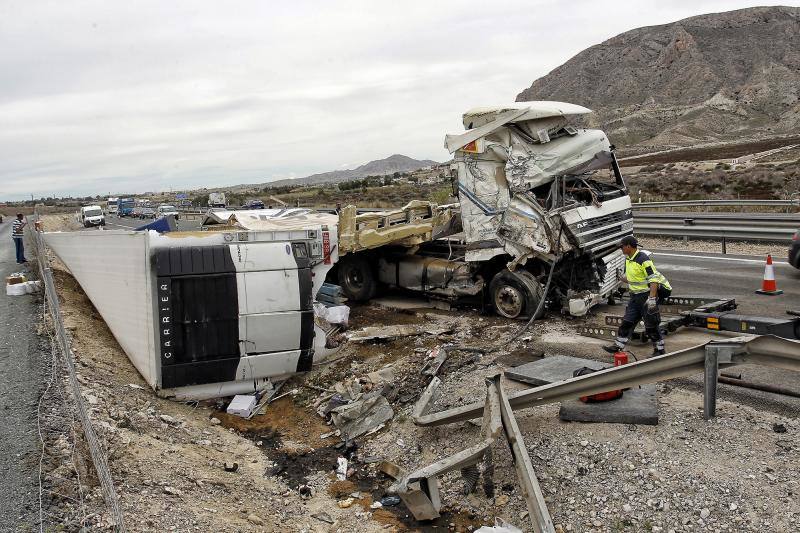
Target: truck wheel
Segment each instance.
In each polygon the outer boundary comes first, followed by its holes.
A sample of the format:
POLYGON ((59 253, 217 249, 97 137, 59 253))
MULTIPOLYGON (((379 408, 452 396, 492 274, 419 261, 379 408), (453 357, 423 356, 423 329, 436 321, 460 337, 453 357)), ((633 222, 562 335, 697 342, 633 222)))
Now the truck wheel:
POLYGON ((359 302, 367 301, 375 295, 377 286, 376 277, 373 268, 364 256, 356 254, 349 254, 338 261, 338 282, 347 298, 359 302))
MULTIPOLYGON (((529 272, 522 270, 514 272, 505 269, 494 276, 489 286, 490 301, 493 308, 498 315, 508 318, 515 318, 528 317, 535 312, 544 295, 542 286, 529 272)), ((542 309, 536 318, 540 318, 544 314, 542 309)))

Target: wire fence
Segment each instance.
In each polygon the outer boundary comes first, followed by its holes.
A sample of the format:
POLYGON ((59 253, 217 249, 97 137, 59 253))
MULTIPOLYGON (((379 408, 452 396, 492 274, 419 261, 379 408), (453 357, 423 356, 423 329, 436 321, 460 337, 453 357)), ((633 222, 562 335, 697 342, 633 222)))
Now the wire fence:
POLYGON ((81 477, 81 453, 76 449, 80 446, 86 448, 112 522, 111 529, 120 532, 125 531, 124 521, 111 474, 108 467, 105 454, 94 430, 81 394, 81 387, 76 375, 70 343, 64 327, 52 272, 42 237, 38 231, 33 232, 41 278, 45 291, 45 307, 52 322, 51 351, 51 374, 39 406, 40 440, 42 444, 42 454, 40 458, 40 531, 44 531, 47 523, 43 502, 45 494, 68 502, 84 528, 88 519, 84 484, 81 477), (62 456, 69 452, 68 462, 75 474, 76 489, 71 497, 62 491, 54 491, 47 486, 58 480, 68 481, 68 477, 50 474, 45 477, 42 467, 47 455, 54 451, 62 456), (59 401, 52 403, 61 405, 61 412, 50 410, 45 415, 42 408, 51 394, 60 394, 59 401), (68 435, 55 436, 56 431, 61 431, 68 435))

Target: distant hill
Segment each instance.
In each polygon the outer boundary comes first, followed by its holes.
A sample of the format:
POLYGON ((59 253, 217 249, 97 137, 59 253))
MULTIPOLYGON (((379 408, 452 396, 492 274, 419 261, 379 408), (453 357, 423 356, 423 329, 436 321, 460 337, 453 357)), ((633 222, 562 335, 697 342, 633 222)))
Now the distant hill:
POLYGON ((401 154, 396 154, 383 159, 371 161, 353 169, 332 171, 316 174, 301 178, 279 180, 263 184, 264 186, 273 187, 292 185, 313 185, 338 182, 369 176, 379 176, 392 174, 396 172, 411 172, 426 167, 439 164, 435 161, 429 160, 417 160, 401 154))
POLYGON ((800 125, 800 8, 776 6, 753 8, 696 16, 668 24, 634 29, 584 50, 521 92, 516 100, 561 100, 587 106, 596 112, 589 119, 590 125, 603 127, 616 144, 661 147, 688 145, 701 141, 720 141, 795 133, 800 125))

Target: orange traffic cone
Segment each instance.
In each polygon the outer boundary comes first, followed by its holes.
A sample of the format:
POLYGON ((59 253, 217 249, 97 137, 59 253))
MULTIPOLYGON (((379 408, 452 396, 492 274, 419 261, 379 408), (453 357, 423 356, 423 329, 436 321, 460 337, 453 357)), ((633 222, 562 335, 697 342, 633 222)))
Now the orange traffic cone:
POLYGON ((774 272, 774 268, 771 254, 768 254, 766 262, 764 275, 761 289, 755 292, 759 294, 772 295, 779 295, 783 293, 783 291, 777 289, 774 272))

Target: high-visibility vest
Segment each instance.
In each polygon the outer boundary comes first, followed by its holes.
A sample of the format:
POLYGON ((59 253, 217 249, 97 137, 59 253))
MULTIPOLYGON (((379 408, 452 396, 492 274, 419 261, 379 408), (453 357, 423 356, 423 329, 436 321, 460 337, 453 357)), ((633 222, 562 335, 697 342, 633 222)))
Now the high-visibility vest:
POLYGON ((635 294, 649 291, 649 284, 655 282, 667 289, 672 290, 671 286, 668 281, 656 268, 649 255, 637 249, 632 255, 626 258, 625 274, 628 282, 630 293, 635 294))

